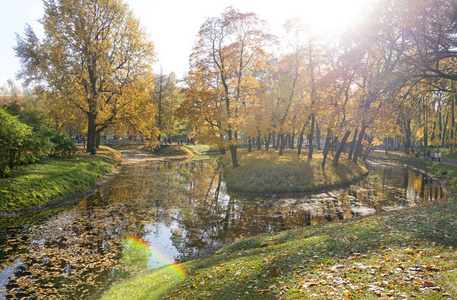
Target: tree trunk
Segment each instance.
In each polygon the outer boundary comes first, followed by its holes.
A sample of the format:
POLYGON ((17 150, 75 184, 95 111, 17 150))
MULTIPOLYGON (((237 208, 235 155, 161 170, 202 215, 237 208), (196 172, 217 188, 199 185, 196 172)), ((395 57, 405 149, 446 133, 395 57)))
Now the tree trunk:
POLYGON ((252 152, 252 141, 249 137, 248 142, 248 152, 252 152))
POLYGON ((232 130, 228 130, 228 139, 230 143, 229 149, 230 149, 232 161, 232 165, 233 169, 237 168, 239 165, 237 161, 237 147, 236 142, 237 138, 237 134, 236 130, 233 137, 232 134, 232 130))
POLYGON ((350 130, 347 130, 344 135, 337 150, 333 160, 333 164, 336 168, 338 165, 338 161, 341 154, 343 150, 351 132, 350 130))
POLYGON ((91 152, 91 150, 94 146, 95 148, 95 136, 96 132, 95 118, 96 118, 94 114, 89 113, 87 114, 88 118, 88 130, 87 137, 88 135, 87 142, 86 152, 91 152))
POLYGON ((268 137, 265 144, 265 148, 267 152, 269 151, 269 147, 271 138, 271 135, 273 134, 269 133, 268 137))
POLYGON ((278 134, 279 153, 279 155, 283 155, 283 151, 285 147, 286 143, 286 139, 284 138, 284 134, 280 133, 282 134, 278 134))
POLYGON ((310 133, 308 137, 309 141, 309 145, 308 160, 312 160, 313 150, 313 138, 315 122, 315 116, 313 113, 311 116, 311 124, 310 133))
POLYGON ((442 125, 443 127, 442 116, 441 107, 440 107, 438 115, 438 120, 439 130, 438 139, 441 140, 442 140, 442 134, 443 130, 442 125))
POLYGON ((328 152, 330 147, 330 142, 331 130, 330 127, 327 131, 327 135, 325 141, 323 153, 323 158, 321 166, 322 166, 322 169, 324 169, 326 162, 328 152))
POLYGON ((365 160, 367 159, 369 154, 372 149, 372 138, 370 138, 369 141, 369 145, 366 150, 364 155, 363 156, 363 161, 367 161, 365 160))
POLYGON ((280 148, 281 144, 281 138, 282 134, 278 133, 276 144, 275 150, 278 150, 280 148))
MULTIPOLYGON (((428 146, 428 134, 427 117, 427 113, 425 108, 424 111, 424 124, 425 122, 424 127, 424 147, 427 148, 428 146)), ((452 154, 452 149, 451 152, 452 154)))
POLYGON ((363 160, 366 161, 366 160, 368 157, 368 156, 372 149, 372 148, 371 144, 369 147, 367 147, 366 151, 363 157, 363 160))
POLYGON ((303 142, 303 138, 304 134, 305 125, 303 125, 302 130, 300 132, 298 142, 297 149, 298 147, 297 153, 299 157, 301 154, 302 146, 303 142))
POLYGON ((316 125, 316 137, 318 150, 321 150, 321 146, 320 141, 321 138, 320 133, 320 128, 317 122, 316 125))
POLYGON ((353 156, 352 161, 353 159, 353 162, 357 163, 358 156, 359 156, 361 152, 363 147, 362 146, 362 140, 365 134, 366 126, 367 125, 362 125, 362 127, 357 142, 353 156))
POLYGON ((271 138, 272 136, 272 147, 276 149, 276 141, 275 132, 273 132, 271 138))
POLYGON ((448 120, 449 115, 450 114, 446 113, 446 117, 443 127, 443 135, 441 147, 444 148, 445 146, 446 137, 447 133, 448 120))
POLYGON ((352 159, 352 155, 354 151, 357 138, 358 130, 358 128, 356 128, 354 133, 353 138, 351 143, 351 147, 348 155, 348 159, 350 160, 352 159))
POLYGON ((452 102, 451 107, 451 141, 450 150, 450 154, 453 154, 454 147, 455 145, 454 141, 455 127, 455 103, 457 100, 457 92, 454 92, 454 96, 455 96, 454 100, 450 101, 452 102))
POLYGON ((292 133, 291 139, 291 143, 289 144, 291 144, 290 148, 293 149, 294 149, 295 137, 296 133, 295 132, 295 128, 292 133))
POLYGON ((408 154, 411 148, 411 121, 412 120, 408 119, 405 124, 405 152, 408 154))
POLYGON ((261 150, 261 136, 259 131, 257 138, 257 150, 261 150))

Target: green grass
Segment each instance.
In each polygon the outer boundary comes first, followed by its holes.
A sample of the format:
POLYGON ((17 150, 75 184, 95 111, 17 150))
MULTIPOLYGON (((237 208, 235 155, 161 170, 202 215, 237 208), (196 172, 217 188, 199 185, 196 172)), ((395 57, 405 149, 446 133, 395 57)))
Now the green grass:
POLYGON ((90 155, 86 153, 82 153, 70 158, 46 158, 39 163, 22 167, 12 172, 9 178, 0 180, 0 211, 12 211, 35 206, 47 204, 64 198, 69 197, 83 193, 91 189, 102 176, 112 171, 116 165, 118 165, 122 159, 121 155, 113 149, 102 146, 96 155, 90 155))
POLYGON ((188 149, 194 153, 197 154, 208 152, 217 151, 217 148, 216 150, 212 148, 213 147, 206 145, 202 145, 199 144, 195 145, 184 145, 182 146, 188 149))
POLYGON ((452 153, 454 154, 447 154, 446 157, 452 159, 457 159, 457 153, 452 153))
POLYGON ((306 152, 298 158, 295 151, 285 151, 284 155, 279 156, 277 152, 273 151, 268 152, 264 150, 248 152, 244 148, 238 151, 238 159, 240 167, 233 169, 231 163, 231 157, 229 153, 222 157, 222 163, 224 167, 224 176, 227 186, 231 191, 255 194, 292 193, 300 193, 316 191, 326 188, 339 186, 347 184, 359 178, 368 171, 363 164, 358 165, 348 160, 344 157, 341 157, 337 168, 333 167, 331 158, 328 158, 324 171, 321 166, 322 156, 321 152, 316 152, 312 161, 308 161, 306 152))
POLYGON ((104 299, 136 299, 140 300, 157 299, 169 290, 174 286, 184 281, 186 277, 184 273, 177 270, 173 264, 160 269, 151 274, 140 276, 129 281, 123 282, 113 287, 104 297, 104 299))
POLYGON ((457 241, 456 202, 449 201, 361 218, 318 225, 255 237, 224 247, 210 257, 187 262, 181 265, 188 271, 186 277, 177 279, 169 274, 171 266, 114 286, 103 299, 241 299, 355 299, 449 299, 457 298, 457 241))
POLYGON ((164 147, 157 151, 156 152, 157 154, 162 155, 180 155, 187 156, 199 154, 212 151, 212 147, 205 145, 167 145, 161 147, 164 147))

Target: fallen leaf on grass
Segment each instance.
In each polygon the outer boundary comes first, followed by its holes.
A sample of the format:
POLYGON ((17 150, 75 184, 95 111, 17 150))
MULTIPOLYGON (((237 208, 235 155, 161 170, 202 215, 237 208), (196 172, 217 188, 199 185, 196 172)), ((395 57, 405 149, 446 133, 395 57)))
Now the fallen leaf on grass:
POLYGON ((424 281, 423 284, 424 287, 435 287, 436 285, 434 282, 430 281, 424 281))

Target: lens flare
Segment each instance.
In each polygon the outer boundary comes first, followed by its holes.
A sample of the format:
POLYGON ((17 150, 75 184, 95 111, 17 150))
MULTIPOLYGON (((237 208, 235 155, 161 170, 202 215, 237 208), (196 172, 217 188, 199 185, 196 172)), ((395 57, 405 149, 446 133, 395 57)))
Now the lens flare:
POLYGON ((135 236, 131 236, 126 239, 124 245, 124 250, 129 248, 133 250, 137 253, 143 253, 162 266, 168 266, 173 271, 173 275, 182 279, 186 277, 186 271, 181 264, 167 254, 161 250, 153 246, 147 241, 135 236))

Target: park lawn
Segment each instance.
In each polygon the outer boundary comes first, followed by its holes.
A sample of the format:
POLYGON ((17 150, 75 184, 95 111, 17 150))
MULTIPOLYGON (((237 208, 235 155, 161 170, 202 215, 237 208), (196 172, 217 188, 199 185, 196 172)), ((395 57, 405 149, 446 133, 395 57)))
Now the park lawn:
POLYGON ((325 188, 333 188, 348 184, 360 178, 368 172, 365 166, 361 160, 358 165, 348 159, 344 153, 339 160, 338 168, 332 165, 332 157, 329 155, 324 171, 321 166, 323 157, 321 151, 316 151, 311 161, 308 160, 306 150, 299 158, 295 150, 285 149, 284 154, 280 157, 276 151, 268 151, 264 150, 248 152, 247 149, 238 149, 238 160, 240 167, 233 169, 230 153, 225 154, 221 160, 224 170, 224 176, 228 189, 232 191, 258 195, 261 194, 287 194, 302 193, 318 191, 325 188))
POLYGON ((77 155, 67 158, 48 158, 44 159, 38 163, 21 167, 11 172, 9 178, 0 179, 0 211, 13 211, 48 204, 69 197, 84 193, 90 190, 100 178, 109 173, 122 161, 122 156, 119 152, 107 147, 101 146, 96 155, 89 155, 88 153, 78 152, 77 155))
POLYGON ((176 266, 172 265, 114 286, 102 299, 241 299, 377 299, 381 297, 388 299, 457 299, 457 225, 455 221, 457 206, 454 200, 450 201, 342 221, 317 225, 255 237, 224 247, 209 257, 183 263, 181 267, 186 270, 186 275, 176 271, 176 266))

